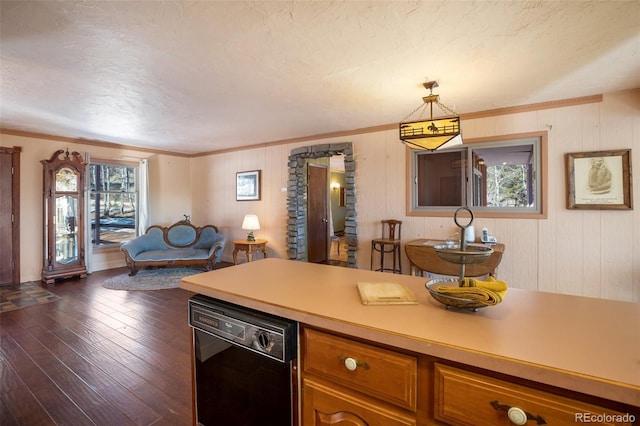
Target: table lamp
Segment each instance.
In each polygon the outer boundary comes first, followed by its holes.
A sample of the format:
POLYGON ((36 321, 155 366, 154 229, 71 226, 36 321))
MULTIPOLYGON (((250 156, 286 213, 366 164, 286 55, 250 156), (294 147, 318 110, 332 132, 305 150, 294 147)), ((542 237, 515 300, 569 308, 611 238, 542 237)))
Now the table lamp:
POLYGON ((242 225, 242 230, 248 230, 247 241, 253 242, 255 241, 255 237, 253 233, 254 230, 259 230, 260 226, 259 221, 257 215, 251 214, 247 214, 244 218, 242 225))

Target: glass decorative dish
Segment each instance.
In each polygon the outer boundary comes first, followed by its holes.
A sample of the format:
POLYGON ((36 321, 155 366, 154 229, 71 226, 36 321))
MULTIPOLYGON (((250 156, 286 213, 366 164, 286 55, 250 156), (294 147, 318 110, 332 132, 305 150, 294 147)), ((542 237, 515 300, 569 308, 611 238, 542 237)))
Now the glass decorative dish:
POLYGON ((469 309, 475 312, 480 308, 497 304, 502 301, 481 290, 476 291, 469 287, 468 297, 449 294, 437 291, 443 287, 452 289, 462 287, 465 279, 465 265, 472 264, 479 264, 485 262, 494 251, 491 247, 472 244, 468 244, 465 238, 466 230, 473 223, 474 217, 473 212, 467 207, 461 207, 454 213, 454 221, 461 230, 460 244, 447 244, 435 246, 434 249, 438 256, 448 262, 460 265, 459 278, 437 278, 429 281, 424 285, 433 298, 444 305, 448 309, 452 308, 469 309), (458 214, 462 211, 467 211, 470 216, 469 221, 465 226, 458 221, 458 214))

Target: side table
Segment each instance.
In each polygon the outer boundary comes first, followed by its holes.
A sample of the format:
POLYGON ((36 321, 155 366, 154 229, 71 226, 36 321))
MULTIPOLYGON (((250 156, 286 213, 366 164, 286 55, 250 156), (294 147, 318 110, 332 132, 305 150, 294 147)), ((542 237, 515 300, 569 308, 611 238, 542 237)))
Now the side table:
MULTIPOLYGON (((424 276, 424 272, 449 276, 459 276, 460 265, 448 262, 439 257, 434 248, 437 245, 444 244, 446 241, 427 239, 417 239, 405 243, 405 252, 411 264, 411 270, 410 275, 415 275, 417 270, 420 276, 424 276)), ((496 276, 496 271, 501 261, 505 248, 504 244, 497 243, 491 246, 494 251, 485 262, 478 264, 466 264, 465 277, 478 277, 488 275, 496 276)))
POLYGON ((247 262, 251 262, 253 259, 253 254, 256 252, 262 252, 264 257, 264 258, 268 258, 267 253, 266 247, 268 240, 258 239, 254 241, 249 241, 245 239, 243 240, 233 240, 234 247, 233 254, 233 260, 235 265, 238 265, 237 258, 238 251, 242 251, 246 252, 247 262))

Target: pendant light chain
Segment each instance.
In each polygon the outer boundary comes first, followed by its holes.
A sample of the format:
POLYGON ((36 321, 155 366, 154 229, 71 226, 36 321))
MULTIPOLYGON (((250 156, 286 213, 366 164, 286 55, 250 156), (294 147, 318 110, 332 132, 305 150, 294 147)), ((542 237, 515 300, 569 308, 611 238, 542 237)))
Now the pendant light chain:
MULTIPOLYGON (((408 118, 415 114, 418 110, 422 109, 419 116, 418 116, 417 120, 421 120, 428 106, 429 102, 424 102, 421 104, 405 117, 400 122, 405 122, 408 118)), ((444 113, 456 116, 459 115, 455 111, 445 105, 438 100, 434 101, 438 106, 444 113)), ((434 117, 429 117, 432 118, 434 117)))
POLYGON ((404 122, 410 117, 414 114, 420 109, 422 108, 422 110, 419 115, 418 120, 420 120, 426 109, 427 105, 428 104, 423 102, 422 104, 421 104, 410 113, 403 119, 402 118, 401 122, 404 122))
POLYGON ((438 100, 436 100, 436 104, 440 107, 443 112, 453 115, 457 116, 458 114, 450 108, 443 104, 438 100))

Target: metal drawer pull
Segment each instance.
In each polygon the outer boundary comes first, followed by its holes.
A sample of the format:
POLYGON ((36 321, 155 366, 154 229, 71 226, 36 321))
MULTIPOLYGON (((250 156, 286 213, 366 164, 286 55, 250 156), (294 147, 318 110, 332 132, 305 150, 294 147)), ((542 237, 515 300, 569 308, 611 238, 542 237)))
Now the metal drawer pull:
POLYGON ((494 409, 504 411, 506 412, 509 419, 512 423, 518 425, 522 425, 526 424, 530 420, 535 420, 538 425, 548 424, 547 423, 542 416, 535 416, 531 414, 526 412, 520 408, 516 407, 512 407, 508 405, 501 404, 496 400, 489 403, 494 409))
POLYGON ((365 362, 359 361, 355 359, 350 357, 346 357, 342 355, 338 355, 338 359, 343 362, 344 362, 345 367, 350 371, 354 371, 359 367, 363 368, 363 369, 367 370, 371 367, 365 362))

